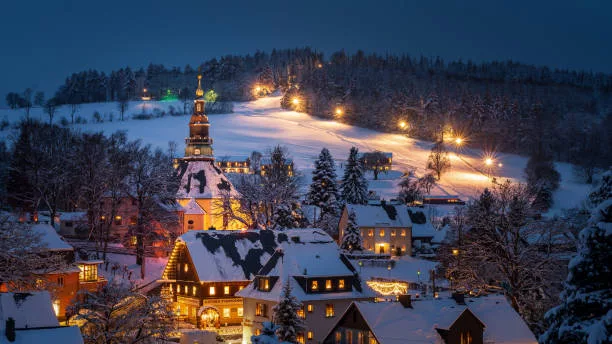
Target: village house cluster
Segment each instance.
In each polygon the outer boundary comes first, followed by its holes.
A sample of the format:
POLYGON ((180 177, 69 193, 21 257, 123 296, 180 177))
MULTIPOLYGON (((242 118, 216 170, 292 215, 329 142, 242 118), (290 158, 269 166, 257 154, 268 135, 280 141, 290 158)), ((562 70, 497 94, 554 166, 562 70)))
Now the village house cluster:
MULTIPOLYGON (((535 337, 502 295, 471 297, 452 293, 447 285, 428 290, 434 267, 412 258, 417 248, 438 244, 444 239, 444 232, 436 230, 421 208, 393 202, 377 201, 367 205, 346 204, 342 211, 338 227, 339 237, 333 238, 323 230, 315 228, 276 230, 244 230, 243 224, 215 210, 215 205, 228 199, 232 208, 238 192, 225 173, 266 174, 271 162, 265 155, 255 163, 251 157, 225 157, 216 161, 213 153, 210 123, 206 114, 202 88, 199 83, 190 122, 184 157, 174 161, 181 180, 175 206, 160 204, 160 210, 176 214, 179 218, 178 238, 173 242, 158 288, 152 289, 170 300, 178 321, 197 329, 216 332, 226 343, 251 343, 251 336, 260 334, 265 321, 274 321, 273 309, 281 301, 283 286, 288 285, 302 306, 297 315, 303 320, 304 328, 297 336, 298 343, 395 344, 409 339, 418 342, 476 344, 488 342, 505 343, 536 343, 535 337), (349 254, 339 248, 347 226, 349 213, 354 213, 365 252, 349 254), (419 273, 411 271, 411 264, 417 268, 419 273)), ((40 278, 52 282, 48 293, 40 293, 27 297, 9 293, 0 294, 0 327, 3 340, 35 334, 34 326, 58 336, 76 336, 74 327, 60 328, 57 321, 67 320, 69 304, 80 289, 94 290, 107 281, 98 274, 98 266, 104 262, 81 259, 71 246, 60 237, 51 225, 40 224, 33 227, 43 235, 50 253, 63 256, 70 264, 67 270, 46 274, 40 278), (38 321, 20 317, 19 312, 34 302, 52 308, 56 317, 38 321)), ((112 222, 112 234, 128 245, 132 244, 130 228, 135 224, 135 202, 127 194, 112 222)), ((85 213, 71 213, 60 216, 59 234, 75 237, 87 222, 85 213)), ((391 170, 391 152, 375 155, 362 155, 368 169, 391 170)), ((293 162, 287 159, 286 166, 289 175, 293 174, 293 162)), ((78 339, 62 343, 79 343, 78 339)))

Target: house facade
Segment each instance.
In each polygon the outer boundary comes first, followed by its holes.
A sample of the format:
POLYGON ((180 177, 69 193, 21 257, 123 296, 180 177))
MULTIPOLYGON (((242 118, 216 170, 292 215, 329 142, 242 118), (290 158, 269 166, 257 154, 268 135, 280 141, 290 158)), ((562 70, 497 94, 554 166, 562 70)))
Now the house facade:
POLYGON ((281 300, 283 287, 288 283, 292 289, 292 293, 303 305, 298 315, 303 318, 305 328, 298 336, 298 343, 317 343, 321 341, 336 319, 355 300, 370 300, 374 296, 359 279, 356 271, 349 261, 342 254, 333 239, 324 231, 316 229, 296 229, 284 231, 278 247, 272 256, 259 272, 251 283, 236 295, 243 297, 244 309, 243 332, 243 342, 248 343, 251 337, 260 333, 264 321, 273 321, 273 308, 281 300))
POLYGON ((221 169, 225 173, 251 174, 252 174, 253 170, 251 169, 250 158, 247 156, 225 156, 218 158, 215 162, 216 166, 221 169))

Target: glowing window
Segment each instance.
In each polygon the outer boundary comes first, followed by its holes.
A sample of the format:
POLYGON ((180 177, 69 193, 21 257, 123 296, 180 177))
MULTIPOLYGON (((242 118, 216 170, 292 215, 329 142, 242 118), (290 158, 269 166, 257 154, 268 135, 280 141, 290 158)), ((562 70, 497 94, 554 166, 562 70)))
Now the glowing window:
POLYGON ((240 306, 237 310, 237 315, 239 316, 243 316, 243 308, 241 307, 240 306))
POLYGON ((406 231, 404 228, 401 232, 401 236, 405 237, 406 235, 406 231))
POLYGON ((368 236, 371 237, 375 236, 374 235, 374 232, 371 228, 368 232, 368 236))
POLYGON ((79 279, 81 282, 88 281, 97 281, 98 277, 98 266, 94 264, 88 265, 90 264, 81 264, 83 265, 79 265, 80 272, 79 273, 79 279))
POLYGON ((185 285, 184 288, 184 294, 188 294, 188 286, 185 285))
POLYGON ((184 272, 188 272, 189 270, 189 265, 185 263, 184 266, 184 270, 183 268, 184 272))
POLYGON ((266 305, 261 303, 257 303, 256 306, 255 315, 257 316, 261 316, 265 317, 266 315, 266 305))
POLYGON ((224 293, 225 295, 229 295, 230 293, 230 287, 228 286, 224 286, 224 293))
POLYGON ((229 318, 230 316, 230 308, 223 308, 223 317, 225 318, 229 318))
POLYGON ((390 237, 395 237, 396 235, 396 230, 392 230, 390 235, 392 236, 390 237))
POLYGON ((325 316, 328 317, 333 317, 334 315, 334 305, 332 304, 326 304, 325 316))
POLYGON ((332 280, 326 280, 325 286, 327 290, 332 289, 332 280))
POLYGON ((193 296, 196 296, 197 292, 197 287, 195 286, 193 286, 192 291, 193 296))
POLYGON ((307 338, 308 340, 312 340, 313 338, 313 333, 312 331, 308 331, 307 334, 307 338))
POLYGON ((304 335, 303 333, 298 333, 300 334, 297 334, 296 338, 296 342, 299 344, 305 344, 305 340, 304 335))
POLYGON ((311 290, 315 291, 318 290, 318 281, 314 280, 316 281, 312 281, 311 284, 311 290))
POLYGON ((216 287, 212 286, 210 287, 209 288, 209 295, 214 296, 215 294, 215 288, 216 287))
POLYGON ((335 334, 335 342, 336 344, 340 344, 342 339, 342 333, 339 331, 338 330, 335 334))
POLYGON ((379 236, 382 237, 386 236, 385 235, 385 231, 384 230, 380 230, 379 232, 379 236))
POLYGON ((305 317, 305 313, 303 305, 297 312, 298 317, 302 318, 303 320, 305 317))
POLYGON ((308 304, 307 306, 307 310, 310 314, 311 313, 314 311, 314 305, 312 304, 308 304))
POLYGON ((120 216, 115 216, 114 220, 114 224, 117 225, 121 225, 122 223, 122 217, 120 216))
POLYGON ((345 283, 344 279, 340 279, 338 282, 338 288, 340 289, 344 289, 345 287, 345 283))
POLYGON ((255 331, 255 335, 257 335, 257 336, 261 334, 261 330, 260 329, 256 329, 255 331))

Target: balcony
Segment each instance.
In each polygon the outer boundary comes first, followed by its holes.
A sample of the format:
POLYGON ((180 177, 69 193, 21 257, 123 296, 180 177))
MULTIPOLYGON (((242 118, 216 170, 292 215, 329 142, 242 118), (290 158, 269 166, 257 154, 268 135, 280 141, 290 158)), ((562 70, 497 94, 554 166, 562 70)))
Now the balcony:
POLYGON ((211 145, 214 143, 213 142, 212 138, 208 137, 195 137, 191 138, 186 138, 185 140, 186 144, 206 144, 211 145))

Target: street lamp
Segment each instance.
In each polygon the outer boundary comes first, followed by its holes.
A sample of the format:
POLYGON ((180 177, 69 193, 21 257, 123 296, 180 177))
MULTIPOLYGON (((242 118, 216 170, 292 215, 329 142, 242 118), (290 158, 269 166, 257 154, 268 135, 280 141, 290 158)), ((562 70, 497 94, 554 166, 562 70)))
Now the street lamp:
POLYGON ((296 97, 295 96, 292 100, 292 102, 294 105, 298 105, 300 102, 300 100, 296 97))
POLYGON ((338 107, 337 107, 335 111, 336 115, 342 115, 343 113, 343 112, 342 108, 338 107))
POLYGON ((493 163, 494 162, 492 158, 486 158, 485 161, 484 160, 486 166, 491 166, 493 163))
POLYGON ((401 129, 405 129, 407 127, 407 123, 405 121, 401 121, 399 122, 399 126, 401 129))
POLYGON ((455 249, 457 248, 453 249, 452 248, 452 253, 455 257, 456 256, 459 254, 459 249, 455 249))
POLYGON ((458 136, 455 140, 455 144, 456 146, 460 146, 463 142, 463 139, 459 137, 458 136))

